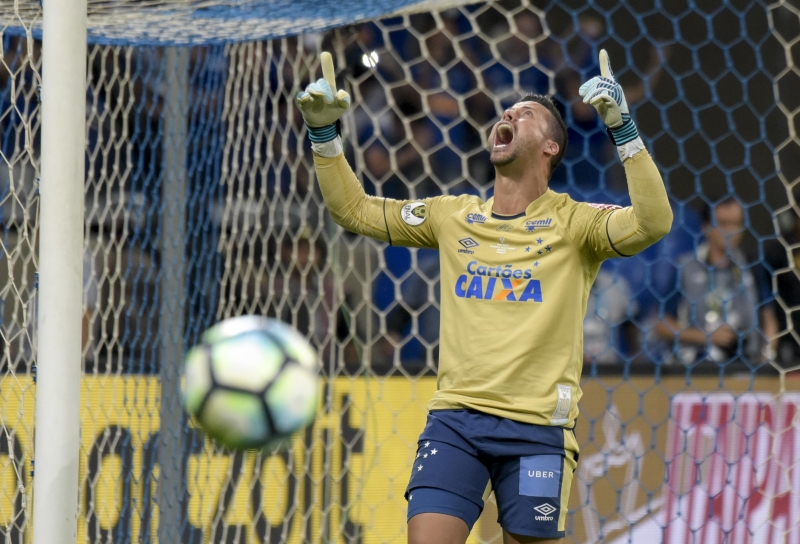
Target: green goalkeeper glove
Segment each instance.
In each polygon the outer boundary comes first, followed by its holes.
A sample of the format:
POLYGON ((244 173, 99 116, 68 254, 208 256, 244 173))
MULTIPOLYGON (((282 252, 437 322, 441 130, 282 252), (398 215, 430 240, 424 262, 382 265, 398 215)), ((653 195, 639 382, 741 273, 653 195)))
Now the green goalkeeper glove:
POLYGON ((329 52, 323 52, 321 56, 321 62, 324 77, 308 85, 305 90, 297 94, 295 101, 303 116, 305 122, 308 127, 309 139, 314 143, 323 143, 335 139, 339 132, 339 119, 349 106, 351 100, 349 94, 342 89, 337 92, 332 58, 329 52))
POLYGON ((638 131, 632 119, 621 87, 614 78, 607 53, 603 48, 599 55, 601 75, 596 76, 585 83, 579 88, 579 93, 585 103, 591 104, 596 109, 607 128, 610 137, 616 146, 621 146, 639 138, 638 131))

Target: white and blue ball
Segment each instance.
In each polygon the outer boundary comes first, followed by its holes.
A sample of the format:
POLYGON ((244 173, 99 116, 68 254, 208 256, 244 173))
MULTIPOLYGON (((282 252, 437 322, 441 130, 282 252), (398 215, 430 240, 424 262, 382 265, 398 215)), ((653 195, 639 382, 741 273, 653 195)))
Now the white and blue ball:
POLYGON ((204 432, 220 444, 233 449, 259 449, 277 445, 313 421, 317 411, 319 395, 319 381, 316 351, 299 332, 283 322, 258 316, 244 316, 226 320, 207 330, 202 337, 202 343, 192 348, 187 355, 184 368, 183 395, 184 407, 204 432))

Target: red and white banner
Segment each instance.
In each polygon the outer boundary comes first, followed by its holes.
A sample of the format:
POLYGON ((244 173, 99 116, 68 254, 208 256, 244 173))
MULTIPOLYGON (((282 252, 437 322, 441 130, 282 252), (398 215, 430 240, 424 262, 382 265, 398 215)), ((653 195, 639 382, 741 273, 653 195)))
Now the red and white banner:
POLYGON ((672 544, 800 544, 800 393, 788 393, 778 396, 766 393, 749 393, 741 395, 716 393, 712 394, 678 394, 672 399, 666 446, 666 479, 659 499, 650 504, 660 509, 615 539, 613 543, 653 541, 672 544))
POLYGON ((634 532, 650 533, 661 529, 665 544, 800 544, 800 410, 800 395, 791 393, 776 397, 769 394, 755 393, 738 396, 718 393, 714 394, 679 394, 673 397, 666 452, 667 478, 663 490, 662 510, 634 532))

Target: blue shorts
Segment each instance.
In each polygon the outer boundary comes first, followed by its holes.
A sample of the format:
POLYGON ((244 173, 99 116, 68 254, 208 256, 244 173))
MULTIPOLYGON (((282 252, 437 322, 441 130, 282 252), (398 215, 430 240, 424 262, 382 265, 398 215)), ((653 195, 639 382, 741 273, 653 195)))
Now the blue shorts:
POLYGON ((572 477, 578 461, 578 446, 572 429, 527 424, 470 410, 438 410, 429 412, 426 426, 419 439, 417 452, 405 496, 408 501, 408 519, 420 513, 443 513, 462 518, 471 530, 482 510, 490 491, 494 491, 499 512, 498 522, 508 533, 543 538, 564 538, 567 508, 572 477))

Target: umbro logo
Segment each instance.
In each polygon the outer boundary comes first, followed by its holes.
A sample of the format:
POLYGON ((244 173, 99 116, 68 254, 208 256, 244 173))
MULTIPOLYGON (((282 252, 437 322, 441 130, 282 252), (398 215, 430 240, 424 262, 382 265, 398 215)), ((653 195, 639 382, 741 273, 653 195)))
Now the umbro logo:
POLYGON ((473 254, 475 252, 470 250, 480 244, 470 237, 462 239, 458 241, 463 247, 463 249, 458 249, 458 253, 473 254))
POLYGON ((556 511, 556 508, 548 503, 545 503, 533 508, 538 512, 546 516, 551 514, 556 511))
POLYGON ((548 503, 544 503, 540 505, 535 507, 534 506, 534 510, 542 515, 533 516, 536 521, 554 521, 555 518, 551 515, 558 509, 548 503))

